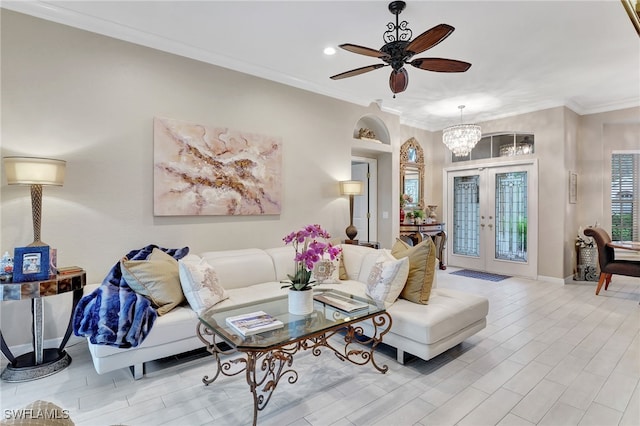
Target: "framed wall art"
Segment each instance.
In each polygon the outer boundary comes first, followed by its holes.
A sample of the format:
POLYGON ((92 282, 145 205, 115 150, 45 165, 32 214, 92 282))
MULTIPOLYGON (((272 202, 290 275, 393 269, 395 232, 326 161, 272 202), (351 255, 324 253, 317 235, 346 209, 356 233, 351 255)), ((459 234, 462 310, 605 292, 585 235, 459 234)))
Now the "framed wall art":
POLYGON ((13 282, 37 281, 48 279, 50 274, 50 262, 49 258, 50 250, 50 246, 35 246, 31 247, 16 247, 14 251, 14 259, 13 282))
POLYGON ((154 216, 212 215, 275 215, 281 212, 282 147, 280 139, 276 137, 211 126, 190 123, 172 119, 154 118, 154 216))

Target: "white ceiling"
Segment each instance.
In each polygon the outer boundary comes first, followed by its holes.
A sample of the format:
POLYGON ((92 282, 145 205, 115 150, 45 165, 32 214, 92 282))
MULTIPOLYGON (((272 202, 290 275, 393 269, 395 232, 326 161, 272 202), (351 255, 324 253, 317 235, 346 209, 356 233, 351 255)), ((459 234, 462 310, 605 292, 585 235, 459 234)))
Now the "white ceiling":
POLYGON ((388 85, 389 67, 341 80, 330 80, 329 76, 355 68, 378 63, 378 59, 339 50, 333 57, 322 54, 324 47, 348 43, 379 49, 384 43, 381 37, 388 23, 396 18, 388 11, 388 1, 263 1, 54 1, 2 2, 2 7, 214 64, 362 105, 377 101, 383 109, 400 115, 402 123, 431 130, 437 130, 460 121, 458 105, 465 104, 464 122, 478 122, 536 110, 564 105, 582 115, 640 105, 640 39, 619 0, 587 1, 409 1, 400 18, 407 21, 414 37, 440 23, 452 25, 457 29, 441 44, 415 57, 442 57, 470 62, 473 66, 465 73, 436 73, 409 67, 409 88, 394 99, 388 85))

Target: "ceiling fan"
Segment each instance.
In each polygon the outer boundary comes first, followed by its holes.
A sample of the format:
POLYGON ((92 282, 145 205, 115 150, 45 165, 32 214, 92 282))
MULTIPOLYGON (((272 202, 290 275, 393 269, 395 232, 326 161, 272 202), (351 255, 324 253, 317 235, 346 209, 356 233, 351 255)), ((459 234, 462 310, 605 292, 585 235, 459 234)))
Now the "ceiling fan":
POLYGON ((329 77, 334 80, 355 76, 387 66, 392 67, 389 83, 390 89, 395 94, 405 91, 408 85, 408 73, 403 65, 408 64, 420 69, 438 72, 466 72, 472 64, 457 60, 438 58, 422 58, 410 59, 415 55, 423 52, 437 45, 450 35, 455 28, 446 24, 440 24, 424 32, 413 40, 411 40, 412 32, 408 27, 408 21, 399 22, 399 15, 404 9, 407 4, 403 1, 393 1, 388 5, 389 11, 396 16, 396 23, 390 22, 386 25, 388 29, 383 35, 383 40, 387 43, 378 50, 352 44, 342 44, 338 46, 353 53, 379 58, 384 62, 355 69, 329 77))

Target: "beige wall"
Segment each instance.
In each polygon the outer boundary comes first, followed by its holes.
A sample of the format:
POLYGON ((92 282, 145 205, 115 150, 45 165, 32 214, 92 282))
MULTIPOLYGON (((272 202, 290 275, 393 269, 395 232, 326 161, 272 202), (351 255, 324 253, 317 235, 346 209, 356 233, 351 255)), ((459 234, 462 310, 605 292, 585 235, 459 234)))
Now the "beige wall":
MULTIPOLYGON (((167 247, 189 246, 194 253, 206 250, 280 246, 285 234, 308 223, 320 223, 336 236, 341 238, 348 223, 348 199, 339 195, 337 181, 350 178, 351 141, 354 127, 362 115, 374 113, 387 124, 393 144, 397 145, 409 130, 400 125, 396 116, 381 112, 374 106, 366 108, 181 57, 0 9, 2 54, 2 155, 50 156, 67 160, 67 176, 63 188, 44 188, 42 239, 58 249, 59 265, 79 265, 86 268, 89 282, 100 282, 114 263, 130 250, 152 243, 167 247), (283 211, 279 216, 213 217, 154 217, 152 209, 153 116, 160 116, 278 136, 283 140, 283 211)), ((2 173, 1 250, 9 250, 32 242, 31 208, 28 187, 8 186, 2 173)), ((391 222, 398 217, 389 194, 399 180, 392 175, 393 155, 384 155, 382 161, 380 205, 391 217, 379 221, 387 247, 393 242, 391 222)), ((28 302, 1 303, 2 330, 10 345, 30 340, 23 327, 10 328, 3 325, 30 322, 28 302)), ((46 338, 61 335, 66 311, 47 307, 46 338)), ((66 305, 69 300, 63 296, 46 299, 47 305, 66 305)))
MULTIPOLYGON (((564 122, 565 108, 559 107, 480 123, 485 134, 509 131, 532 133, 535 135, 535 152, 534 157, 539 159, 538 166, 538 182, 539 200, 538 213, 539 219, 538 228, 539 232, 538 245, 538 276, 559 279, 565 278, 564 265, 564 236, 565 221, 559 213, 565 211, 566 197, 564 186, 558 186, 558 182, 564 182, 565 168, 564 122)), ((443 145, 442 150, 443 168, 460 163, 451 163, 451 155, 443 145)), ((467 163, 481 167, 484 163, 511 160, 494 158, 483 160, 478 160, 467 163)), ((435 135, 435 140, 441 140, 441 131, 435 135)))
POLYGON ((572 204, 568 202, 569 194, 568 195, 569 187, 568 181, 570 172, 578 173, 578 160, 577 156, 578 144, 578 133, 580 117, 572 111, 565 108, 564 112, 565 146, 564 168, 565 172, 565 201, 565 210, 562 216, 565 222, 563 236, 564 240, 563 249, 563 276, 567 279, 572 279, 573 274, 576 263, 575 241, 579 225, 577 221, 578 203, 572 204))
POLYGON ((579 145, 578 149, 579 165, 578 211, 577 220, 579 225, 584 227, 598 223, 606 229, 611 230, 610 200, 611 153, 616 150, 640 150, 640 108, 631 108, 623 110, 597 114, 581 117, 581 124, 579 132, 579 145))

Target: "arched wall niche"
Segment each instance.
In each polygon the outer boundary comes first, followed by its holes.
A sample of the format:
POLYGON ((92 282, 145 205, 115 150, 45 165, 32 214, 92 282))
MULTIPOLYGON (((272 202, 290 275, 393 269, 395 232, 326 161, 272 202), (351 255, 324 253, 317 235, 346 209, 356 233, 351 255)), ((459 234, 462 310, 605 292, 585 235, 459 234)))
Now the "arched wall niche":
POLYGON ((373 138, 367 138, 377 140, 383 144, 387 145, 391 145, 389 132, 385 123, 378 117, 372 114, 368 114, 360 118, 356 124, 353 134, 353 138, 357 139, 361 139, 360 134, 360 129, 366 129, 370 130, 374 133, 375 137, 373 138))

